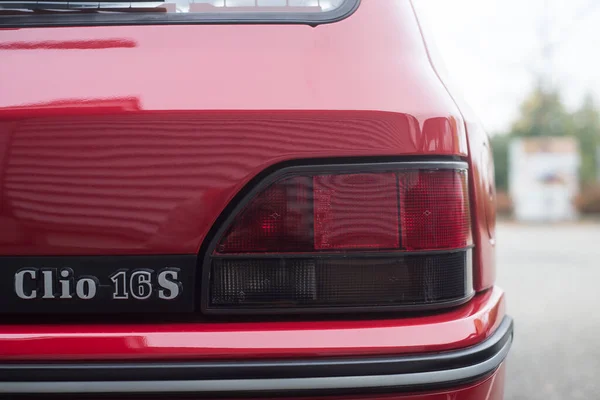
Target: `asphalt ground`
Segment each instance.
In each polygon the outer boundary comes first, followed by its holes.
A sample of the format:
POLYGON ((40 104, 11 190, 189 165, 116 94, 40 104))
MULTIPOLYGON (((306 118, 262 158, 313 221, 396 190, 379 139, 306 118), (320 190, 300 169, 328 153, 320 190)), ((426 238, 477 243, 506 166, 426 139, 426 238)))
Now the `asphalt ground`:
POLYGON ((600 222, 544 225, 524 225, 513 223, 500 223, 497 230, 498 241, 497 254, 498 268, 497 283, 506 291, 508 312, 515 320, 515 340, 507 361, 506 400, 533 400, 600 399, 600 222))

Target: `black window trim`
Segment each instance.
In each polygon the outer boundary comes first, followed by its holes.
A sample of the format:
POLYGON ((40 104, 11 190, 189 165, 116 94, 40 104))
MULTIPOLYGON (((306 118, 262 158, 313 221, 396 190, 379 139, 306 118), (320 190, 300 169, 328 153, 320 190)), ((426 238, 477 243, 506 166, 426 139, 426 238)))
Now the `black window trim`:
POLYGON ((315 26, 337 22, 350 16, 356 11, 360 4, 361 0, 346 0, 341 6, 333 10, 319 13, 311 12, 259 12, 189 13, 147 13, 97 14, 79 14, 59 15, 55 14, 43 15, 36 15, 0 16, 0 27, 5 28, 52 27, 85 26, 113 26, 136 25, 196 25, 233 24, 297 24, 315 26))

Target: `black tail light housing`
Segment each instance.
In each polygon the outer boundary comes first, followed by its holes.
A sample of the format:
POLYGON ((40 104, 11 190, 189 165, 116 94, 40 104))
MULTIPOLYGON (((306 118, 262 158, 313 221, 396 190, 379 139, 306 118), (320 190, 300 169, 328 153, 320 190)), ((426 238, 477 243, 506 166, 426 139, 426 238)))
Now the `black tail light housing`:
POLYGON ((202 296, 202 308, 204 313, 225 314, 382 311, 431 309, 453 306, 467 301, 473 296, 471 255, 472 239, 466 162, 454 161, 417 162, 285 167, 269 176, 247 195, 216 234, 204 258, 202 296))

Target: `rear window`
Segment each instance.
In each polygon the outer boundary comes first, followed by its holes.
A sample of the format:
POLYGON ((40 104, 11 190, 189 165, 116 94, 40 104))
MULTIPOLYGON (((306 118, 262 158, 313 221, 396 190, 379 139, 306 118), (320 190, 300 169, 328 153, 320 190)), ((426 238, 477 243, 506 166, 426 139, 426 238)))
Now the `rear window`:
POLYGON ((359 0, 178 0, 156 1, 88 1, 48 0, 28 1, 0 0, 0 26, 12 26, 16 27, 31 26, 105 25, 156 24, 234 23, 290 23, 314 25, 335 22, 349 16, 358 6, 359 0))
POLYGON ((189 11, 204 12, 242 11, 257 12, 276 11, 283 12, 325 12, 333 10, 340 7, 344 2, 344 0, 196 0, 191 2, 183 1, 175 2, 183 8, 188 7, 189 11))

